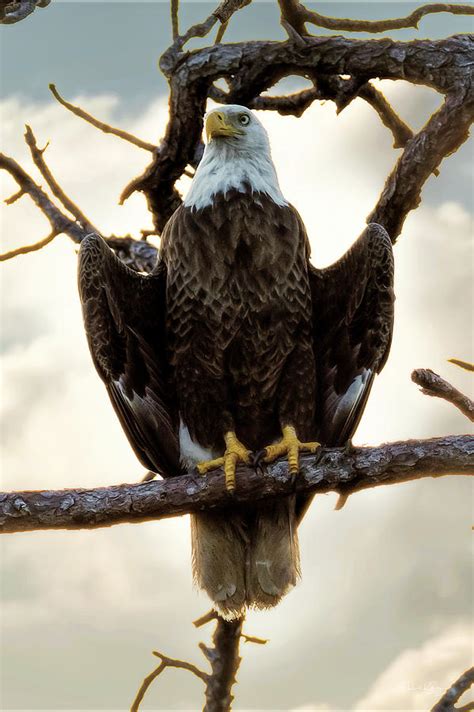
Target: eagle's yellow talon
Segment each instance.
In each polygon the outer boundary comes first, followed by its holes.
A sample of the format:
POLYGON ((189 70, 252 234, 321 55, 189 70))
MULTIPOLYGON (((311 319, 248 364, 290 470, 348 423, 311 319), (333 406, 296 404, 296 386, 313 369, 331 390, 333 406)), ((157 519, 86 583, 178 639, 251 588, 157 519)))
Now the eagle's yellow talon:
POLYGON ((226 445, 226 449, 223 457, 199 463, 196 468, 200 474, 205 474, 212 470, 223 466, 226 485, 227 490, 231 492, 235 491, 235 475, 237 463, 240 461, 249 464, 251 453, 237 438, 233 431, 229 431, 224 437, 226 445))
POLYGON ((198 463, 196 467, 199 473, 203 475, 212 470, 224 466, 224 457, 219 458, 215 459, 198 463))
POLYGON ((300 442, 296 434, 294 426, 283 426, 283 438, 278 443, 265 447, 265 453, 264 462, 271 462, 282 456, 286 455, 287 457, 289 468, 291 474, 297 474, 299 470, 299 452, 316 452, 320 445, 318 442, 310 442, 306 443, 300 442))

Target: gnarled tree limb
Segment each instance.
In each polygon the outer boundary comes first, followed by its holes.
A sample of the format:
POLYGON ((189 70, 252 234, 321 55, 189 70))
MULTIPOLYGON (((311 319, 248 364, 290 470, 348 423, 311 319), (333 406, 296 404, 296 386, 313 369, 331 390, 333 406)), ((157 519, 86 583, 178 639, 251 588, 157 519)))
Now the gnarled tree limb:
POLYGON ((414 441, 395 442, 375 447, 360 447, 352 449, 329 449, 301 459, 301 472, 294 482, 289 473, 286 462, 280 461, 263 469, 241 468, 237 470, 235 495, 228 494, 221 470, 204 475, 192 474, 165 480, 87 489, 74 489, 54 491, 25 491, 0 494, 0 532, 5 533, 51 529, 70 529, 103 527, 127 522, 132 523, 171 517, 206 510, 224 510, 271 497, 281 497, 293 492, 320 493, 335 491, 345 496, 367 488, 387 484, 395 484, 425 477, 436 477, 444 475, 474 475, 474 436, 466 435, 414 441))
MULTIPOLYGON (((456 150, 466 138, 474 115, 470 66, 473 44, 472 38, 466 35, 439 40, 418 40, 410 42, 397 42, 391 39, 375 40, 354 40, 343 37, 304 37, 302 42, 250 42, 209 47, 185 54, 175 45, 162 55, 161 66, 170 83, 170 118, 165 136, 152 162, 144 173, 126 186, 121 197, 122 202, 136 190, 144 191, 158 233, 182 200, 174 185, 188 164, 195 165, 201 153, 202 118, 208 95, 247 105, 282 108, 290 114, 290 103, 261 95, 285 76, 296 74, 307 75, 317 82, 318 91, 323 80, 341 81, 341 75, 348 75, 354 89, 343 99, 346 103, 357 94, 368 100, 397 132, 396 143, 407 146, 388 182, 379 202, 368 220, 383 224, 394 241, 398 235, 408 212, 417 205, 423 184, 445 156, 456 150), (395 120, 385 103, 366 85, 369 80, 377 77, 383 79, 401 79, 428 86, 447 96, 445 105, 421 132, 410 140, 410 129, 395 120), (224 77, 230 86, 227 94, 216 89, 214 82, 224 77)), ((298 97, 293 110, 296 116, 315 96, 310 90, 298 97)))

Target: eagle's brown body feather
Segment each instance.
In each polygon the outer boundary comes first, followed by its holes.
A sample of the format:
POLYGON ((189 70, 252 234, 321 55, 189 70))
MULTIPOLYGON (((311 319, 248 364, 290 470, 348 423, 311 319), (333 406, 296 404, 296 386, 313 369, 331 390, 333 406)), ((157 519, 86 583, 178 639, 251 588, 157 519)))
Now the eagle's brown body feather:
POLYGON ((167 318, 168 346, 180 415, 194 440, 209 449, 220 451, 223 447, 223 432, 234 429, 241 441, 253 451, 280 437, 282 421, 294 425, 301 437, 308 437, 314 429, 315 375, 311 327, 311 294, 308 276, 308 248, 306 235, 293 208, 276 206, 267 196, 233 191, 229 196, 217 196, 212 206, 198 211, 184 207, 179 208, 169 222, 163 236, 162 258, 167 270, 167 318))

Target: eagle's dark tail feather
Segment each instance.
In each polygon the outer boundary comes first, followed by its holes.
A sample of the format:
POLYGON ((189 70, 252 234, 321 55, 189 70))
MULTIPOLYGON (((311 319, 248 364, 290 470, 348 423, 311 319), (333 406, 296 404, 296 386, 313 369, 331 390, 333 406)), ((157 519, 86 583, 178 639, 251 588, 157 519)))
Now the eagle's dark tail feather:
POLYGON ((212 514, 206 513, 191 515, 192 535, 193 571, 196 584, 208 593, 216 609, 224 618, 231 619, 242 615, 246 607, 261 609, 275 606, 296 582, 300 573, 294 497, 257 506, 252 513, 212 514))

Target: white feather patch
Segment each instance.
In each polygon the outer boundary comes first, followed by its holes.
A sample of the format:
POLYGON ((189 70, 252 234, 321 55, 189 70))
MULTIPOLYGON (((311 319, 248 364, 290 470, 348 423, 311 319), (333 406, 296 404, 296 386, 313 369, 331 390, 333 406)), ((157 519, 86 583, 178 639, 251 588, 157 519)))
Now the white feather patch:
POLYGON ((188 467, 194 467, 197 463, 213 459, 219 456, 219 454, 203 447, 194 441, 191 437, 188 429, 181 419, 180 420, 179 434, 180 456, 181 463, 188 467))

